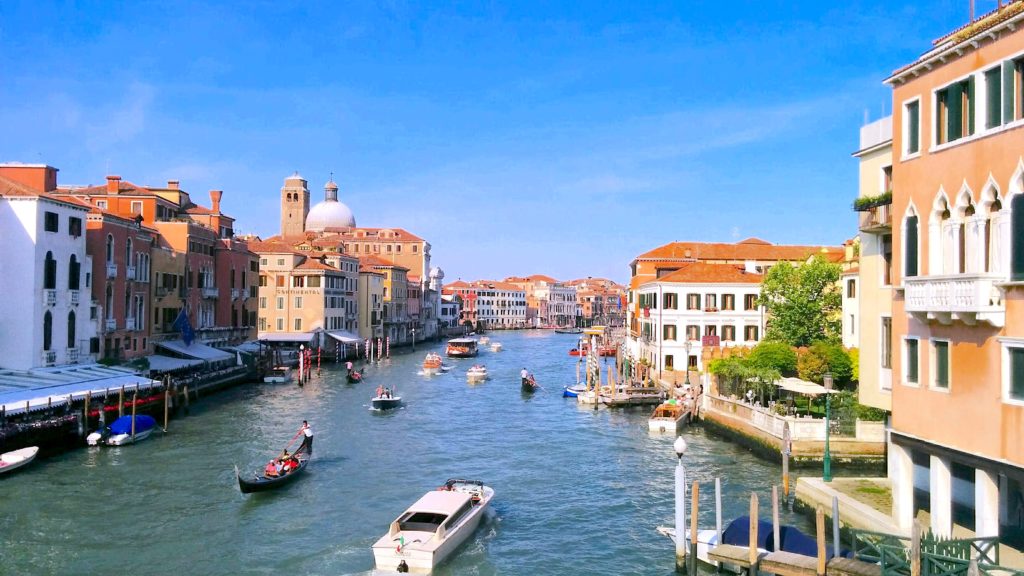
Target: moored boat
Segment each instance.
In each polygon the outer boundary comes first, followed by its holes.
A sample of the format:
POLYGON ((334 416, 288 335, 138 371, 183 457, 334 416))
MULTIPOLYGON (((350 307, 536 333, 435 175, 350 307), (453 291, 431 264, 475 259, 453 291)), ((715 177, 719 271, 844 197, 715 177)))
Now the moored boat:
POLYGON ((264 376, 263 383, 286 383, 292 381, 292 368, 285 366, 275 366, 264 376))
POLYGON ((429 572, 442 563, 462 544, 466 541, 477 527, 494 494, 494 490, 479 481, 451 479, 442 487, 423 496, 392 522, 387 533, 372 545, 376 569, 425 573, 429 572))
POLYGON ((25 466, 32 462, 38 454, 39 448, 35 446, 20 449, 4 453, 0 456, 0 474, 8 473, 25 466))
POLYGON ((688 413, 684 406, 675 400, 670 400, 657 406, 654 410, 649 418, 649 430, 655 432, 670 432, 674 433, 678 431, 688 413))
POLYGON ((563 392, 563 397, 570 398, 575 398, 587 391, 587 388, 585 384, 575 384, 577 385, 568 386, 564 387, 563 392))
POLYGON ((269 476, 265 473, 253 472, 253 478, 246 478, 240 475, 237 466, 235 469, 240 491, 244 494, 267 491, 281 487, 294 481, 305 469, 309 461, 309 457, 302 455, 295 455, 294 458, 297 463, 295 468, 282 474, 269 476))
POLYGON ((478 344, 477 340, 470 338, 456 338, 448 341, 446 349, 446 354, 450 357, 454 357, 463 358, 476 356, 478 352, 478 344))
POLYGON ((132 423, 134 418, 130 415, 125 415, 120 417, 104 429, 90 434, 86 438, 88 445, 93 446, 104 444, 111 446, 121 446, 139 442, 148 438, 156 428, 156 420, 149 415, 135 415, 134 420, 134 430, 132 423))
POLYGON ((557 328, 553 331, 558 334, 581 334, 582 330, 578 328, 557 328))

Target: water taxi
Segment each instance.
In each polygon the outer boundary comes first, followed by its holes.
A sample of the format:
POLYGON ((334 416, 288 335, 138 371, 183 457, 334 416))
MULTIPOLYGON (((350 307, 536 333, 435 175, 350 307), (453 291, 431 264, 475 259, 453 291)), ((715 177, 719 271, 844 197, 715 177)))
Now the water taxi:
POLYGON ((264 376, 263 383, 286 383, 292 381, 292 369, 287 366, 275 366, 264 376))
POLYGON ((441 356, 433 352, 431 352, 426 355, 422 365, 423 371, 427 373, 436 373, 442 370, 442 361, 441 356))
POLYGON ((466 541, 477 527, 494 494, 494 490, 479 481, 451 479, 442 487, 423 496, 392 522, 388 532, 372 545, 376 569, 397 571, 427 573, 446 560, 460 545, 466 541))
POLYGON ((503 345, 499 342, 492 342, 490 345, 490 350, 493 352, 499 352, 503 349, 503 345))
POLYGON ((690 412, 683 405, 674 400, 670 400, 657 406, 654 410, 649 418, 649 430, 653 432, 678 432, 690 412))
POLYGON ((473 357, 478 354, 478 344, 477 340, 470 338, 456 338, 448 341, 446 350, 446 354, 450 357, 456 357, 460 358, 473 357))
POLYGON ((486 367, 482 365, 475 365, 467 371, 467 378, 469 382, 479 382, 487 379, 488 375, 486 367))
POLYGON ((371 401, 371 405, 372 409, 380 411, 398 408, 401 404, 401 396, 396 396, 393 389, 385 388, 379 385, 376 395, 371 401))

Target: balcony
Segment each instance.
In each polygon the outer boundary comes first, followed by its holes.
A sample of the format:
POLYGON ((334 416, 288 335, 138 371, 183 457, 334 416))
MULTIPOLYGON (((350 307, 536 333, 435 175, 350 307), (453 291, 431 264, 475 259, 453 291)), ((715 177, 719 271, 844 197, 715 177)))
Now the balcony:
POLYGON ((77 363, 79 360, 79 350, 76 348, 69 348, 66 353, 66 358, 68 363, 77 363))
POLYGON ((129 331, 134 331, 138 329, 136 325, 136 321, 135 317, 126 317, 125 322, 125 329, 129 331))
POLYGON ((867 208, 859 213, 859 230, 863 232, 874 233, 891 231, 892 227, 892 204, 885 204, 867 208))
POLYGON ((162 298, 172 293, 173 288, 164 287, 160 286, 155 289, 155 294, 157 298, 162 298))
POLYGON ((106 275, 108 279, 112 279, 116 277, 118 273, 118 267, 116 263, 107 263, 106 268, 106 275))
POLYGON ((215 287, 201 287, 201 293, 203 298, 216 298, 219 294, 219 290, 215 287))
POLYGON ((954 321, 960 321, 968 325, 974 325, 981 322, 997 327, 1002 327, 1005 323, 1005 307, 1001 291, 996 285, 1003 278, 989 274, 960 274, 948 276, 930 276, 909 278, 905 278, 905 305, 906 311, 922 321, 936 321, 942 324, 950 324, 954 321))
POLYGON ((137 280, 136 275, 136 267, 132 265, 126 266, 126 275, 128 279, 133 280, 137 280))
POLYGON ((236 288, 232 288, 231 291, 231 296, 232 300, 236 300, 240 298, 243 292, 242 290, 236 288))
POLYGON ((56 290, 50 289, 44 289, 43 292, 44 306, 55 306, 56 302, 56 290))
POLYGON ((44 366, 53 366, 56 362, 56 351, 43 351, 42 356, 42 362, 44 366))
POLYGON ((77 290, 71 290, 69 293, 70 304, 74 306, 78 306, 80 302, 80 292, 77 290))
POLYGON ((117 329, 116 319, 110 318, 105 320, 105 329, 107 332, 114 331, 117 329))

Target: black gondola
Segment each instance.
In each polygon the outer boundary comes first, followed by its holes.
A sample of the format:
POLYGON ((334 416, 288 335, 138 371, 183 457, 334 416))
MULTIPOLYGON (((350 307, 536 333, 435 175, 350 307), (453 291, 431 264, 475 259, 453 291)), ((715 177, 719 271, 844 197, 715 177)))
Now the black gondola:
POLYGON ((350 371, 346 376, 348 384, 353 384, 361 382, 363 377, 361 372, 355 371, 350 371))
POLYGON ((309 457, 296 457, 299 462, 298 468, 284 475, 275 477, 261 476, 256 472, 253 479, 242 478, 236 466, 236 475, 241 492, 245 494, 270 490, 275 489, 292 482, 297 477, 303 473, 309 461, 309 457))
POLYGON ((533 380, 524 378, 521 381, 521 388, 523 393, 534 393, 540 386, 533 380))

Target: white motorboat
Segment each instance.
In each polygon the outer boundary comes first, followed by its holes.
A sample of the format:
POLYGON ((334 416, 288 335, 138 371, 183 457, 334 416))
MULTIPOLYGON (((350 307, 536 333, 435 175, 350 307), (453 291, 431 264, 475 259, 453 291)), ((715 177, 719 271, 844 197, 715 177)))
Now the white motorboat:
POLYGON ((493 352, 498 352, 502 351, 503 347, 501 343, 499 342, 492 342, 490 345, 490 350, 493 352))
POLYGON ((478 343, 484 345, 488 344, 490 338, 486 336, 482 336, 478 339, 478 343))
POLYGON ((676 433, 681 428, 689 414, 688 410, 683 404, 679 403, 675 400, 671 400, 661 404, 656 407, 649 418, 649 430, 653 432, 667 432, 676 433))
POLYGON ((264 383, 286 383, 292 381, 292 368, 285 366, 276 366, 271 369, 264 378, 264 383))
POLYGON ((11 472, 32 462, 38 454, 39 448, 33 446, 5 453, 0 456, 0 474, 11 472))
POLYGON ((156 428, 156 420, 148 415, 138 415, 134 417, 135 426, 133 430, 131 414, 120 417, 102 431, 93 432, 87 436, 86 441, 89 446, 97 446, 103 444, 111 446, 121 446, 139 442, 148 438, 156 428))
POLYGON ((429 573, 440 564, 468 539, 479 523, 494 494, 493 489, 479 481, 451 479, 444 486, 423 496, 391 523, 388 533, 372 545, 376 569, 381 570, 392 570, 422 573, 429 573))
POLYGON ((479 382, 487 379, 488 375, 486 367, 481 365, 476 365, 467 370, 467 379, 471 382, 479 382))

